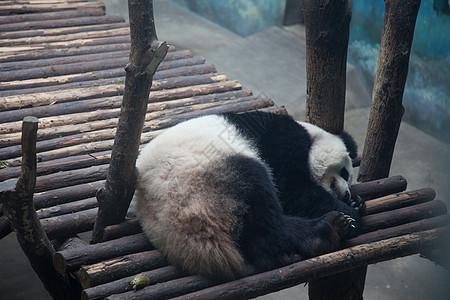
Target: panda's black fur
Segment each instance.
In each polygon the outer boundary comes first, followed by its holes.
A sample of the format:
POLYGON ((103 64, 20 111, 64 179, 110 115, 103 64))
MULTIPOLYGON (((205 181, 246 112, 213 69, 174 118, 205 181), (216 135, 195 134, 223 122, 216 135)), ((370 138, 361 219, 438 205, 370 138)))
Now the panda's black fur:
POLYGON ((227 114, 202 117, 176 125, 153 140, 143 149, 137 161, 138 183, 133 204, 144 231, 150 239, 167 257, 171 263, 190 272, 221 278, 234 278, 241 275, 246 262, 261 271, 289 263, 295 254, 301 259, 311 257, 337 249, 342 239, 358 235, 360 217, 358 211, 365 204, 350 198, 347 181, 351 180, 351 167, 350 158, 356 157, 356 144, 347 133, 337 138, 312 125, 298 123, 288 116, 257 112, 238 114, 227 114), (339 172, 347 179, 337 178, 339 172))

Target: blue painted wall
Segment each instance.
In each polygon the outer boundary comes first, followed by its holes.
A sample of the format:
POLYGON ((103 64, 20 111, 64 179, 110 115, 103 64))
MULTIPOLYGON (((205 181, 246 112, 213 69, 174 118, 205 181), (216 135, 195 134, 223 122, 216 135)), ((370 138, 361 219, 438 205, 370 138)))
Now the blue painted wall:
MULTIPOLYGON (((446 142, 450 142, 450 16, 438 10, 433 9, 433 5, 448 0, 422 0, 416 24, 411 56, 410 65, 403 102, 406 109, 404 119, 417 127, 446 142)), ((368 89, 372 90, 376 70, 384 13, 384 1, 380 0, 367 1, 363 0, 353 0, 351 28, 348 58, 362 73, 366 81, 368 89)))
POLYGON ((173 0, 176 2, 203 16, 244 37, 260 31, 271 26, 282 24, 283 17, 285 9, 285 0, 198 0, 173 0))

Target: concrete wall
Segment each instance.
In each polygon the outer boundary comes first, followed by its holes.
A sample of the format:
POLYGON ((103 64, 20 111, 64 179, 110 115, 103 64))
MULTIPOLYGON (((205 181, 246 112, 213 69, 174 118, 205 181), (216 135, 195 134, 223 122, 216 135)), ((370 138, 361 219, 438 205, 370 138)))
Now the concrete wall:
MULTIPOLYGON (((416 24, 411 56, 409 72, 403 102, 406 109, 404 119, 415 126, 436 137, 448 143, 450 142, 450 105, 449 101, 450 93, 450 15, 446 14, 447 0, 422 0, 416 24)), ((349 59, 363 75, 368 89, 372 89, 375 76, 381 33, 384 15, 384 1, 380 0, 373 1, 353 0, 351 30, 349 48, 349 59)))
POLYGON ((260 31, 271 26, 278 25, 282 25, 285 8, 285 0, 199 0, 174 0, 174 1, 207 18, 244 37, 260 31))

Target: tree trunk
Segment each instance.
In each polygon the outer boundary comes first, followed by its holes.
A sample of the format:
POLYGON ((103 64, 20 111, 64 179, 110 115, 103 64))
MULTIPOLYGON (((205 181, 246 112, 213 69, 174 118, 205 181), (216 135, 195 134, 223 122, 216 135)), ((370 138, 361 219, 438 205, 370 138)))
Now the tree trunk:
POLYGON ((332 133, 337 134, 341 133, 343 129, 344 119, 345 99, 346 77, 346 62, 349 32, 349 25, 351 17, 351 10, 348 1, 307 0, 302 2, 306 34, 306 60, 307 84, 306 121, 316 125, 332 133))
POLYGON ((33 117, 25 117, 22 134, 22 147, 23 151, 22 166, 22 172, 13 191, 5 191, 0 194, 0 199, 3 204, 3 210, 17 234, 17 238, 22 249, 28 258, 32 267, 44 285, 47 290, 54 299, 79 299, 81 290, 78 284, 68 276, 64 276, 56 272, 53 267, 53 257, 55 251, 48 238, 37 216, 33 201, 33 195, 36 182, 36 143, 38 123, 38 119, 33 117))
POLYGON ((121 222, 125 216, 130 202, 134 193, 136 176, 135 171, 135 163, 138 153, 140 138, 142 132, 148 99, 154 73, 168 51, 166 42, 158 43, 154 24, 153 9, 153 4, 151 0, 128 0, 131 38, 130 63, 126 66, 126 77, 124 95, 118 127, 114 142, 109 170, 105 187, 96 193, 99 204, 99 210, 92 237, 94 243, 101 241, 105 226, 121 222))
POLYGON ((402 101, 408 70, 409 59, 416 19, 421 0, 403 1, 393 1, 385 0, 385 15, 380 47, 380 51, 374 87, 372 97, 372 102, 367 133, 358 177, 358 181, 364 182, 388 177, 396 141, 404 109, 402 101))

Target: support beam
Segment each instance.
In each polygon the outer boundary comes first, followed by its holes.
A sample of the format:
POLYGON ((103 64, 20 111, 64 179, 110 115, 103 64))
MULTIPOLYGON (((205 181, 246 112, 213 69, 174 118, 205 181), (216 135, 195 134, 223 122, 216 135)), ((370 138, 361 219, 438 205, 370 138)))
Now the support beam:
POLYGON ((157 39, 154 23, 152 0, 128 0, 131 40, 130 61, 126 68, 126 77, 124 95, 108 173, 105 187, 99 190, 97 194, 99 209, 92 237, 92 243, 101 242, 105 226, 119 223, 123 221, 135 190, 136 179, 135 164, 146 112, 147 104, 154 73, 168 51, 168 45, 164 42, 160 43, 157 39))

